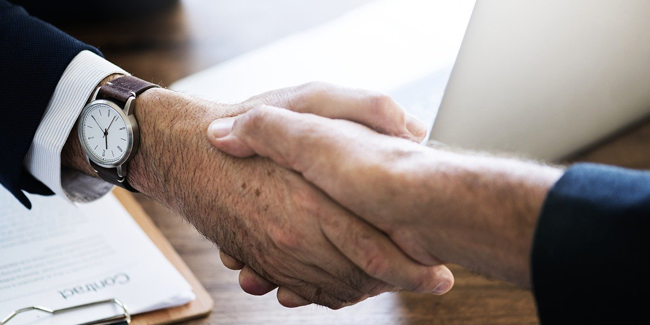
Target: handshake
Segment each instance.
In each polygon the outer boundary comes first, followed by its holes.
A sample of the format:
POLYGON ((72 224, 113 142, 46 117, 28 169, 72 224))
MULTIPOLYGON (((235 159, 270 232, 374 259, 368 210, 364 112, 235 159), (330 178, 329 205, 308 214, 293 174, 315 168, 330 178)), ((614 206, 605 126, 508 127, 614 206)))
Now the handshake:
MULTIPOLYGON (((452 263, 526 287, 530 286, 530 253, 536 222, 546 194, 563 172, 559 169, 527 162, 420 145, 427 133, 426 126, 408 114, 389 97, 381 94, 320 83, 310 83, 301 86, 268 92, 236 105, 217 104, 164 89, 150 89, 138 97, 136 113, 141 135, 140 149, 130 163, 129 183, 138 190, 182 215, 206 237, 220 246, 222 262, 231 269, 240 269, 240 285, 248 294, 263 295, 278 287, 278 301, 287 308, 316 303, 335 309, 350 305, 381 293, 402 290, 443 295, 453 287, 454 277, 444 263, 452 263)), ((64 166, 91 174, 76 136, 72 133, 62 155, 64 166)))

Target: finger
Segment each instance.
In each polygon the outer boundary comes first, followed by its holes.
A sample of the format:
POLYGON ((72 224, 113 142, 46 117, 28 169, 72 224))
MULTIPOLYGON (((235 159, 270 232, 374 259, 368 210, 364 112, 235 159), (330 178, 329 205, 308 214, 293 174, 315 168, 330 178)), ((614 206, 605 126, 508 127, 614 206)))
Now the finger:
MULTIPOLYGON (((366 299, 369 295, 350 285, 329 273, 317 265, 310 265, 312 262, 305 262, 305 265, 301 266, 299 274, 296 274, 296 269, 289 271, 293 275, 286 275, 277 279, 276 283, 299 294, 303 297, 314 303, 322 304, 332 308, 332 303, 344 305, 351 305, 366 299)), ((346 258, 345 263, 354 266, 346 258)), ((322 264, 321 261, 311 261, 315 263, 322 264)), ((316 252, 313 255, 322 256, 316 252)), ((339 308, 342 306, 334 306, 339 308)), ((340 253, 335 250, 336 253, 340 253)))
POLYGON ((208 129, 208 138, 213 145, 222 151, 234 156, 242 158, 252 156, 256 154, 255 150, 248 144, 237 137, 231 135, 235 121, 243 118, 248 115, 248 112, 237 117, 231 117, 219 119, 216 120, 211 123, 208 129))
POLYGON ((261 268, 259 273, 275 283, 288 288, 315 303, 323 304, 334 300, 349 305, 357 303, 371 296, 390 291, 390 286, 370 277, 353 264, 323 237, 324 246, 319 245, 311 247, 307 255, 300 253, 298 248, 285 246, 280 243, 279 249, 295 252, 294 257, 302 262, 300 266, 288 265, 275 269, 275 277, 266 277, 265 271, 261 268))
POLYGON ((252 106, 269 105, 286 108, 296 112, 313 114, 334 119, 341 119, 353 121, 364 125, 384 134, 405 138, 419 143, 423 141, 427 133, 427 126, 412 115, 407 114, 399 104, 389 96, 368 90, 347 88, 321 82, 311 82, 300 86, 282 89, 255 96, 242 104, 252 106))
MULTIPOLYGON (((346 302, 331 294, 320 286, 314 284, 307 281, 294 278, 289 279, 284 279, 282 287, 285 289, 279 290, 283 295, 286 294, 285 290, 289 290, 309 303, 313 303, 327 307, 331 309, 339 309, 353 304, 356 302, 346 302)), ((295 307, 298 305, 303 305, 304 301, 294 296, 293 304, 289 302, 285 305, 288 307, 295 307)), ((286 302, 284 296, 278 297, 280 302, 286 302)))
POLYGON ((222 251, 220 251, 220 257, 223 264, 228 268, 232 270, 239 270, 243 268, 245 264, 235 259, 222 251))
POLYGON ((416 117, 406 112, 406 126, 409 131, 413 136, 412 140, 417 143, 422 143, 426 140, 426 136, 428 133, 428 129, 426 125, 420 120, 416 117))
POLYGON ((311 304, 310 302, 301 296, 296 293, 285 287, 279 287, 278 289, 277 296, 278 302, 285 307, 292 308, 299 307, 311 304))
POLYGON ((247 266, 244 266, 239 275, 239 279, 240 287, 247 293, 254 295, 264 295, 276 288, 277 286, 256 273, 253 269, 247 266))
MULTIPOLYGON (((287 283, 292 282, 300 284, 292 287, 296 290, 304 293, 312 299, 314 303, 321 304, 335 309, 354 304, 371 296, 357 290, 316 266, 308 266, 311 270, 311 276, 301 280, 291 279, 294 281, 287 281, 287 283)), ((240 287, 246 292, 253 295, 263 295, 278 287, 266 279, 247 265, 240 271, 239 278, 240 287)), ((372 295, 376 295, 380 293, 394 291, 393 287, 374 279, 373 283, 380 283, 374 287, 375 291, 372 295)), ((289 290, 293 294, 304 298, 285 286, 285 290, 289 290)))
POLYGON ((300 114, 280 108, 269 106, 260 106, 239 116, 215 120, 209 127, 208 138, 215 147, 231 155, 239 157, 247 157, 256 154, 267 157, 286 167, 292 168, 299 172, 304 172, 301 162, 316 160, 322 155, 334 154, 341 149, 337 145, 342 137, 353 138, 371 137, 374 133, 370 129, 354 123, 333 120, 308 114, 300 114), (345 129, 341 129, 341 124, 345 124, 345 129), (294 158, 301 158, 297 162, 294 158))
MULTIPOLYGON (((273 276, 268 275, 264 269, 260 269, 257 274, 299 295, 309 302, 325 306, 332 309, 338 309, 343 307, 352 305, 368 298, 370 296, 353 288, 316 266, 305 263, 300 267, 299 278, 295 274, 297 270, 294 266, 287 270, 282 270, 276 269, 273 276)), ((252 278, 250 274, 240 275, 240 280, 252 278)), ((248 288, 243 287, 248 293, 248 288)))
MULTIPOLYGON (((305 263, 311 265, 311 277, 303 279, 323 288, 334 296, 344 301, 352 303, 356 303, 369 297, 378 295, 382 293, 396 291, 396 287, 383 281, 377 279, 370 276, 359 267, 350 261, 328 238, 324 238, 323 245, 315 249, 311 248, 306 256, 300 256, 305 263)), ((323 218, 331 219, 338 218, 345 220, 349 218, 355 218, 345 208, 335 205, 330 207, 326 212, 315 214, 313 217, 318 219, 323 218)), ((290 251, 298 251, 301 247, 288 247, 290 251)), ((384 236, 379 231, 375 230, 377 235, 384 236)), ((322 237, 322 229, 318 228, 319 231, 322 237)), ((323 199, 327 199, 323 193, 323 199)))
POLYGON ((328 284, 313 278, 312 280, 315 284, 323 286, 331 295, 341 298, 344 302, 357 303, 369 297, 376 296, 383 293, 397 291, 396 287, 383 281, 370 276, 355 264, 350 262, 349 258, 342 254, 336 246, 331 243, 331 251, 337 253, 331 258, 324 263, 322 258, 324 254, 318 256, 319 260, 315 260, 310 262, 320 268, 324 274, 320 275, 320 279, 328 279, 328 284), (345 288, 352 288, 352 291, 345 288))
MULTIPOLYGON (((337 310, 347 306, 353 305, 356 302, 346 302, 339 299, 331 295, 327 292, 322 290, 321 288, 311 284, 305 282, 298 286, 286 286, 286 289, 293 291, 297 295, 301 297, 310 303, 312 303, 324 306, 334 310, 337 310)), ((288 306, 297 305, 304 303, 303 301, 299 300, 288 306)))
POLYGON ((361 89, 353 89, 320 82, 313 82, 298 87, 298 93, 295 99, 290 102, 287 108, 296 112, 313 114, 334 119, 341 119, 348 120, 362 124, 384 134, 406 138, 418 142, 422 142, 427 132, 426 125, 413 116, 406 113, 404 109, 392 98, 384 94, 361 89))
POLYGON ((453 273, 444 265, 426 266, 416 262, 407 256, 384 235, 361 219, 347 214, 342 216, 333 216, 321 218, 321 225, 324 233, 341 252, 370 276, 408 291, 438 294, 444 294, 452 288, 454 281, 453 273))

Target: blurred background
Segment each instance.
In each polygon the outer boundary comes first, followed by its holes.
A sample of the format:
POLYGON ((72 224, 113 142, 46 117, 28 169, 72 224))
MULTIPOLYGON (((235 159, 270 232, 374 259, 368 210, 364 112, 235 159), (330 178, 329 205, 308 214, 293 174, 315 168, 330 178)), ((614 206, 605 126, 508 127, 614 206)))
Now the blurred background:
POLYGON ((84 2, 84 6, 65 5, 67 1, 74 4, 80 2, 67 0, 58 2, 26 1, 23 5, 30 11, 80 40, 99 48, 106 58, 133 74, 147 80, 154 80, 168 86, 174 81, 296 32, 320 25, 372 0, 337 0, 321 1, 275 0, 270 1, 260 0, 231 1, 217 0, 192 0, 184 1, 174 0, 102 1, 84 2), (71 10, 76 7, 84 10, 71 10))

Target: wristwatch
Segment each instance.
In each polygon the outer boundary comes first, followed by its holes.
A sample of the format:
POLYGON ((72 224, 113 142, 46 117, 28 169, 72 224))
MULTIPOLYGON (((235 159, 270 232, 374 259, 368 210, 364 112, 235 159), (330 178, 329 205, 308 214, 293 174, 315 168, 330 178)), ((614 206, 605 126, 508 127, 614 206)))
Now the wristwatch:
POLYGON ((135 154, 139 147, 139 130, 135 115, 135 98, 148 89, 159 86, 142 80, 132 76, 123 76, 105 84, 96 89, 88 104, 84 107, 77 123, 79 141, 86 155, 87 160, 98 176, 104 180, 133 192, 138 192, 127 182, 128 162, 135 154))

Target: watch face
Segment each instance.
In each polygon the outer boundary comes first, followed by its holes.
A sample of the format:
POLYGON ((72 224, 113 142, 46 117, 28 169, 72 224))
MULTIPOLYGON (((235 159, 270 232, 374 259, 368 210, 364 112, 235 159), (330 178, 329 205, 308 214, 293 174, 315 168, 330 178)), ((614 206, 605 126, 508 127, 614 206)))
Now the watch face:
POLYGON ((97 163, 106 167, 113 167, 122 163, 126 158, 132 147, 132 131, 125 119, 126 118, 121 109, 111 102, 101 100, 90 104, 83 110, 78 126, 80 141, 90 159, 97 163))

